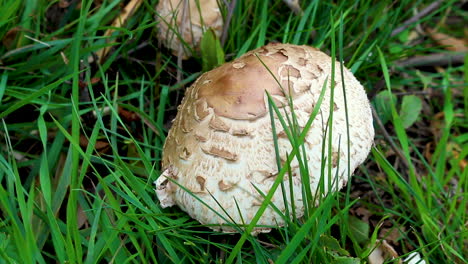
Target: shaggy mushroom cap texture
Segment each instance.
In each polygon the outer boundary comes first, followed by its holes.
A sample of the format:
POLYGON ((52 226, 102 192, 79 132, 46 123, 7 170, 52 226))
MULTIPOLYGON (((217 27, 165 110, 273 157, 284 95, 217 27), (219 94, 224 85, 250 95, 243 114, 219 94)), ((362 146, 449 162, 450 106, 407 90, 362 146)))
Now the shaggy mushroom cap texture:
MULTIPOLYGON (((275 103, 288 114, 292 114, 283 90, 292 98, 294 111, 300 128, 304 128, 316 105, 326 81, 326 90, 318 113, 306 135, 304 144, 307 157, 311 189, 314 195, 321 179, 322 144, 330 135, 325 135, 331 110, 333 111, 332 134, 332 156, 326 158, 325 167, 331 162, 332 174, 338 177, 329 182, 327 177, 322 177, 326 191, 331 183, 333 191, 340 190, 348 180, 347 161, 349 157, 351 173, 365 160, 373 143, 374 133, 370 104, 363 88, 350 71, 344 68, 342 80, 340 64, 336 61, 335 76, 334 103, 330 107, 331 57, 313 47, 277 43, 268 45, 249 52, 237 59, 202 75, 186 92, 164 146, 162 164, 163 172, 156 182, 156 192, 162 207, 177 205, 203 224, 209 224, 212 229, 225 232, 237 232, 232 226, 224 225, 225 221, 177 184, 183 186, 227 219, 232 218, 237 224, 250 223, 263 200, 254 185, 266 194, 275 180, 278 172, 266 90, 272 96, 275 103), (350 157, 347 150, 347 128, 342 81, 345 85, 349 119, 350 157), (284 89, 280 87, 268 69, 273 73, 284 89)), ((297 160, 292 160, 292 181, 285 174, 284 181, 287 198, 291 197, 289 191, 293 189, 296 217, 301 217, 304 212, 302 197, 302 183, 297 160)), ((286 153, 291 153, 292 147, 276 115, 274 116, 280 156, 283 165, 286 161, 286 153)), ((284 220, 269 206, 257 224, 271 227, 284 225, 284 220)), ((271 200, 282 213, 286 212, 282 191, 279 187, 271 200)), ((252 233, 268 232, 270 227, 257 227, 252 233)), ((286 205, 291 209, 291 201, 286 205)))
POLYGON ((157 6, 156 10, 158 14, 156 18, 158 22, 158 37, 167 48, 171 49, 174 55, 179 55, 179 48, 182 51, 181 56, 185 59, 191 56, 191 49, 198 50, 201 39, 205 31, 210 27, 218 37, 222 34, 223 22, 222 15, 219 8, 217 0, 160 0, 157 6))

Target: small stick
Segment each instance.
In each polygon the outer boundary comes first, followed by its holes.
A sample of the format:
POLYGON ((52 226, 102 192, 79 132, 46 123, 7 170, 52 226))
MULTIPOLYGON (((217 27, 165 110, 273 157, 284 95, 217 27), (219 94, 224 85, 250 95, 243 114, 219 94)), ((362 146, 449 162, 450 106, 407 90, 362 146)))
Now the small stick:
POLYGON ((412 24, 418 21, 425 16, 426 16, 438 8, 444 1, 443 0, 439 0, 432 3, 422 10, 417 14, 409 19, 400 26, 392 31, 391 36, 392 37, 399 34, 400 33, 405 30, 412 24))
POLYGON ((396 66, 405 67, 431 66, 444 66, 452 64, 461 64, 464 62, 464 58, 467 52, 457 52, 455 53, 436 53, 424 56, 418 56, 395 62, 396 66))
POLYGON ((224 22, 223 30, 221 38, 221 44, 224 45, 227 39, 228 31, 232 18, 233 13, 237 3, 237 0, 232 0, 228 6, 227 3, 225 0, 224 2, 228 7, 228 11, 225 23, 224 22))
POLYGON ((385 139, 390 145, 390 146, 396 154, 401 160, 403 164, 406 168, 410 168, 410 167, 406 158, 401 151, 400 151, 395 143, 385 128, 374 107, 371 104, 372 113, 373 117, 377 124, 385 139))

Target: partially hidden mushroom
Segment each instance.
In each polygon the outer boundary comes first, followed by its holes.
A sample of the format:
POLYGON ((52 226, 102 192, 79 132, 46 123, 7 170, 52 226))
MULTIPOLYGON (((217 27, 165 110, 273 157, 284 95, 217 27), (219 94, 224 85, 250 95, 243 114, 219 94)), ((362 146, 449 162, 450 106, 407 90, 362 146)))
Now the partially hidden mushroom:
POLYGON ((221 35, 223 26, 223 18, 217 0, 160 0, 156 8, 157 14, 156 19, 158 22, 158 37, 167 48, 171 49, 174 55, 181 55, 185 60, 192 55, 192 50, 199 51, 199 45, 203 35, 206 30, 211 29, 218 37, 221 35))
MULTIPOLYGON (((278 173, 268 102, 267 91, 283 113, 291 114, 288 98, 292 100, 298 128, 304 128, 319 100, 322 88, 326 89, 319 110, 304 140, 304 145, 310 177, 310 187, 314 195, 318 193, 319 183, 322 179, 326 190, 336 191, 346 185, 348 178, 348 161, 351 174, 366 158, 373 143, 374 132, 370 105, 364 89, 349 70, 344 68, 341 74, 340 63, 335 62, 334 88, 334 103, 330 106, 332 61, 329 56, 313 47, 273 43, 249 52, 231 62, 203 74, 187 89, 163 148, 162 173, 156 181, 156 192, 162 207, 177 205, 192 217, 216 230, 227 232, 236 232, 235 228, 225 222, 218 214, 237 224, 249 224, 264 200, 256 188, 267 194, 278 173), (330 158, 327 150, 322 152, 323 142, 328 142, 327 121, 333 112, 330 158), (322 161, 326 167, 331 162, 333 179, 322 177, 322 161), (348 123, 346 119, 346 109, 344 101, 343 83, 344 81, 347 103, 348 123), (347 124, 349 128, 349 143, 347 133, 347 124)), ((281 188, 277 189, 271 201, 283 213, 294 204, 297 218, 305 213, 302 198, 302 182, 297 159, 290 163, 292 180, 286 174, 283 179, 287 198, 292 198, 289 190, 293 190, 294 201, 288 201, 285 205, 281 188)), ((284 219, 269 206, 258 222, 259 227, 254 228, 253 233, 268 232, 272 227, 284 225, 284 219)), ((276 134, 281 162, 286 163, 286 154, 292 152, 292 146, 276 114, 274 114, 276 134)))

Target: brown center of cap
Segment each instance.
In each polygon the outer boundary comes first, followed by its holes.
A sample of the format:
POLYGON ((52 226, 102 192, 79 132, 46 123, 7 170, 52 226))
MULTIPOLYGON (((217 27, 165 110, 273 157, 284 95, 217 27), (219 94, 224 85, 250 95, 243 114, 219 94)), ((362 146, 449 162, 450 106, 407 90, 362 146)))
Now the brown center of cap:
POLYGON ((258 54, 258 58, 255 54, 250 54, 223 65, 203 75, 198 83, 199 88, 198 93, 198 98, 204 98, 210 108, 211 106, 217 115, 229 118, 241 120, 253 120, 266 114, 267 110, 264 99, 266 90, 272 95, 284 95, 272 74, 273 73, 278 79, 278 69, 287 57, 283 55, 279 56, 269 56, 258 54))

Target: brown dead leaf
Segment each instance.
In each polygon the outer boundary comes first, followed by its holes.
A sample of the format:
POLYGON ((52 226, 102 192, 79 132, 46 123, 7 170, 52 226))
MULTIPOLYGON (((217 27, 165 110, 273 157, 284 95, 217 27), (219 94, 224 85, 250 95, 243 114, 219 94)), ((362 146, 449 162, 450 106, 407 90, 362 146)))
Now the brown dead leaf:
POLYGON ((9 50, 10 50, 13 48, 14 48, 16 38, 21 31, 20 27, 13 27, 15 28, 11 28, 4 36, 2 40, 2 44, 9 50))
POLYGON ((77 224, 79 229, 84 226, 85 228, 89 226, 88 220, 86 214, 83 209, 80 205, 78 205, 77 210, 77 224))
POLYGON ((70 2, 66 0, 60 0, 58 4, 59 8, 63 8, 62 9, 66 8, 70 6, 71 2, 70 2))
POLYGON ((440 138, 442 134, 442 131, 444 127, 444 123, 445 113, 443 112, 437 112, 433 117, 431 121, 431 126, 430 124, 431 131, 436 141, 438 141, 440 138))
MULTIPOLYGON (((98 140, 95 142, 94 149, 100 153, 104 153, 108 151, 109 149, 109 143, 105 141, 98 140)), ((80 146, 83 147, 87 147, 89 143, 88 138, 83 135, 80 135, 80 146)))
POLYGON ((443 33, 439 32, 436 30, 431 28, 427 28, 426 31, 430 37, 440 45, 445 46, 445 50, 446 49, 450 51, 464 52, 468 51, 468 43, 464 40, 453 37, 443 33))
POLYGON ((459 166, 462 171, 465 169, 468 164, 467 160, 463 158, 460 158, 461 148, 461 147, 457 145, 452 143, 453 144, 447 144, 449 145, 447 146, 452 145, 451 147, 446 150, 450 151, 452 153, 453 157, 455 157, 456 160, 459 160, 459 166))
POLYGON ((425 146, 423 152, 423 154, 426 160, 432 160, 433 150, 434 152, 433 143, 434 142, 428 142, 425 146))
POLYGON ((121 107, 119 107, 118 110, 119 116, 121 116, 123 120, 127 121, 128 122, 136 121, 140 120, 140 116, 136 113, 131 111, 129 111, 121 107))
MULTIPOLYGON (((385 238, 385 240, 393 244, 394 245, 399 245, 399 241, 401 237, 401 231, 396 228, 392 227, 393 228, 389 228, 383 227, 385 228, 381 228, 379 232, 379 237, 381 238, 385 238)), ((404 226, 403 229, 404 231, 404 226)))
POLYGON ((371 215, 372 215, 370 211, 363 207, 359 207, 354 210, 356 216, 357 216, 362 220, 367 223, 369 222, 369 219, 371 215))

